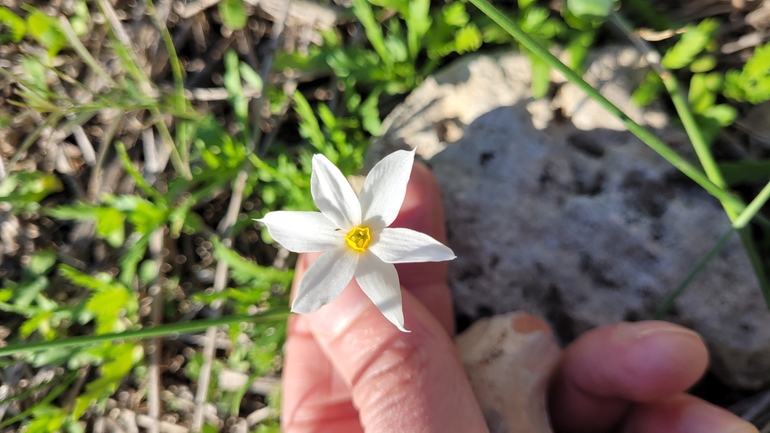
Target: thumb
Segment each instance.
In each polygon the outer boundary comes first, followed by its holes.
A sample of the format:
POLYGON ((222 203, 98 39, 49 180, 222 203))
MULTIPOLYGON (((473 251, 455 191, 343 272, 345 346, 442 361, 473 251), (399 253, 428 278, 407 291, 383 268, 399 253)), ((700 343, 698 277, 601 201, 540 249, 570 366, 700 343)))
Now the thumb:
POLYGON ((420 431, 425 432, 486 432, 487 428, 452 341, 440 323, 409 291, 403 291, 403 306, 406 324, 411 333, 403 333, 389 322, 353 281, 337 299, 309 316, 312 333, 332 364, 350 388, 353 402, 359 411, 360 421, 366 432, 420 431))

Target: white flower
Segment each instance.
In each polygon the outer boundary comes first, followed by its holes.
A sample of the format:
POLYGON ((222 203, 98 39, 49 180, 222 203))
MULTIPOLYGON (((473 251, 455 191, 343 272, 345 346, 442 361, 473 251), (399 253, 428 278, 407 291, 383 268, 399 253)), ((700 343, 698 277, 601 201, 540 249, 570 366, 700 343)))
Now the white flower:
POLYGON ((314 201, 320 212, 277 211, 268 213, 259 221, 265 224, 271 236, 288 250, 299 253, 326 251, 310 266, 302 279, 291 309, 295 313, 311 313, 335 299, 354 277, 361 288, 389 321, 405 332, 399 278, 393 263, 444 261, 456 258, 451 250, 428 235, 405 228, 387 228, 395 219, 403 202, 414 159, 414 151, 396 151, 375 165, 367 177, 358 198, 340 171, 324 155, 315 155, 312 160, 311 191, 314 201))

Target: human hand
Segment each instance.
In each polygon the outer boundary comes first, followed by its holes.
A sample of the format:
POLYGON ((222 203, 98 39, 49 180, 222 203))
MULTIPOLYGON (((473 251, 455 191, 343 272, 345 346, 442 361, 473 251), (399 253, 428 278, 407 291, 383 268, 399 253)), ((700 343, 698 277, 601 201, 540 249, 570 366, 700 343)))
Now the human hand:
MULTIPOLYGON (((409 333, 402 333, 384 317, 353 281, 336 300, 314 313, 290 318, 284 372, 282 425, 287 433, 310 432, 403 432, 420 431, 451 432, 485 432, 487 428, 452 342, 454 331, 450 292, 446 283, 447 264, 441 262, 397 265, 403 289, 403 308, 409 333)), ((602 327, 586 333, 566 349, 553 381, 549 397, 553 425, 557 432, 592 433, 615 431, 641 433, 756 433, 754 427, 726 411, 683 393, 704 373, 707 363, 707 350, 698 335, 679 326, 662 322, 640 322, 602 327)), ((401 211, 392 227, 407 227, 427 234, 445 243, 443 211, 436 181, 424 166, 415 164, 401 211)), ((300 255, 295 277, 295 286, 317 255, 300 255)))

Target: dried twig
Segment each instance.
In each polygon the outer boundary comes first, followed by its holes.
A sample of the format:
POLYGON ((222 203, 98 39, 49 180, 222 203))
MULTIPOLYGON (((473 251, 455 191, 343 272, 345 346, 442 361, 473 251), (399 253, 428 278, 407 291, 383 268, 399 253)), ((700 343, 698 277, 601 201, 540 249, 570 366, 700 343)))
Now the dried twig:
MULTIPOLYGON (((220 88, 198 88, 190 90, 185 90, 185 98, 189 100, 195 100, 203 102, 208 101, 221 101, 225 100, 230 96, 226 88, 222 87, 220 88)), ((261 96, 261 91, 255 89, 247 85, 243 85, 243 96, 246 98, 255 98, 261 96)))
MULTIPOLYGON (((148 416, 149 420, 146 426, 149 433, 160 433, 160 391, 161 387, 160 370, 161 341, 158 337, 147 342, 146 350, 150 358, 148 369, 148 416)), ((148 294, 152 299, 150 320, 153 326, 161 325, 162 318, 163 303, 161 285, 161 270, 163 262, 162 251, 165 227, 163 226, 155 230, 150 239, 149 246, 149 251, 156 268, 155 277, 148 289, 148 294)), ((163 170, 159 164, 159 156, 153 134, 152 129, 145 129, 142 134, 145 159, 145 178, 157 186, 159 175, 163 170)))
POLYGON ((124 112, 118 111, 116 115, 109 124, 107 130, 103 133, 96 157, 96 161, 92 171, 88 186, 87 195, 87 201, 90 203, 95 203, 101 190, 101 181, 102 169, 107 151, 115 135, 123 120, 124 112))
POLYGON ((271 411, 269 407, 264 407, 253 412, 247 416, 246 420, 249 426, 253 426, 269 418, 271 411))

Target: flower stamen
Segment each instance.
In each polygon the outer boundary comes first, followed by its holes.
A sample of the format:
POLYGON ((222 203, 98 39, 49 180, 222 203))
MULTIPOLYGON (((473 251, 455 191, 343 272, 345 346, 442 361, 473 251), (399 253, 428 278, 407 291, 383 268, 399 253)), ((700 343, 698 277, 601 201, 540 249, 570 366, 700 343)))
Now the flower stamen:
POLYGON ((365 252, 367 248, 370 243, 371 239, 370 229, 365 226, 357 226, 350 230, 345 237, 345 241, 348 246, 352 249, 358 252, 365 252))

